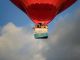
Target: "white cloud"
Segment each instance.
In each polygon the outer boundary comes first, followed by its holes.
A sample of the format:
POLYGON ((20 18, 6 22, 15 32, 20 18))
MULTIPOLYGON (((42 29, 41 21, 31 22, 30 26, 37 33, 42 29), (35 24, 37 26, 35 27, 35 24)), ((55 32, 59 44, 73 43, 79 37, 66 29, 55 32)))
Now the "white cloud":
POLYGON ((37 59, 41 60, 45 60, 46 59, 42 56, 42 52, 41 52, 45 46, 47 44, 41 40, 35 40, 32 34, 34 33, 29 33, 27 28, 26 31, 24 28, 20 28, 15 26, 14 24, 10 23, 9 23, 3 27, 0 32, 1 32, 0 41, 0 51, 1 55, 0 53, 2 59, 2 57, 5 58, 7 60, 39 60, 37 59))
POLYGON ((69 21, 64 21, 64 18, 61 22, 60 20, 57 25, 55 23, 55 28, 53 32, 50 35, 49 33, 49 38, 44 40, 40 40, 34 39, 33 34, 33 33, 29 31, 30 29, 25 27, 21 28, 23 27, 16 27, 13 23, 9 23, 2 28, 0 30, 0 59, 7 60, 80 60, 79 55, 80 57, 80 43, 79 39, 80 41, 79 35, 80 37, 80 27, 77 27, 80 25, 79 20, 78 18, 76 21, 68 20, 69 21))

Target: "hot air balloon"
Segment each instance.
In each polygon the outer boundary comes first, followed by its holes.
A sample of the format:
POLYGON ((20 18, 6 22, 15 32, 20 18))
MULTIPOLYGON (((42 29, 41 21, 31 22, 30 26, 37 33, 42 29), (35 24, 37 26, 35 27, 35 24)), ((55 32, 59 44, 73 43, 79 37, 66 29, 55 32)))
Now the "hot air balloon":
POLYGON ((19 8, 23 11, 25 11, 23 12, 27 14, 26 15, 30 17, 31 20, 35 23, 35 27, 33 28, 34 30, 34 37, 37 39, 41 39, 46 38, 44 39, 48 38, 48 25, 55 17, 56 16, 60 13, 62 12, 69 7, 75 2, 77 1, 75 0, 11 0, 12 4, 13 3, 19 8))

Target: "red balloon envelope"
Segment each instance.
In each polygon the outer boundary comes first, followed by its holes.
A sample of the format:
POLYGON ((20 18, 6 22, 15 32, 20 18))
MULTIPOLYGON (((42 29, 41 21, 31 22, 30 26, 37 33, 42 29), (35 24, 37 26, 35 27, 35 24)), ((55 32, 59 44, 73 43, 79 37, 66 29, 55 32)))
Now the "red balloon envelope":
POLYGON ((63 11, 74 3, 76 0, 11 0, 13 3, 26 13, 31 19, 35 24, 42 23, 46 24, 46 25, 53 20, 54 17, 58 14, 63 11))

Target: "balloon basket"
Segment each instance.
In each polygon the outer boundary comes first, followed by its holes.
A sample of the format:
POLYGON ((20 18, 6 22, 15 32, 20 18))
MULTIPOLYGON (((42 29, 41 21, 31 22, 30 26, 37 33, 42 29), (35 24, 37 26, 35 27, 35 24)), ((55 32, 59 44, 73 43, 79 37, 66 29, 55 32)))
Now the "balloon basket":
POLYGON ((35 27, 34 30, 34 38, 37 39, 47 39, 48 37, 48 26, 43 26, 39 27, 35 27))
POLYGON ((48 37, 48 33, 36 33, 38 34, 34 34, 35 39, 47 39, 48 37))

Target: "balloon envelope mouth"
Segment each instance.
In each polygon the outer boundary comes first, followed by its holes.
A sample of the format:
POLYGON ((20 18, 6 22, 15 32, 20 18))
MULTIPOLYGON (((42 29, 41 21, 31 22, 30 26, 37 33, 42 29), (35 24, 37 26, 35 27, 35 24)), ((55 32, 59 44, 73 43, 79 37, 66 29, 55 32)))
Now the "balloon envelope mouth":
POLYGON ((57 9, 56 8, 54 5, 46 3, 47 4, 43 3, 39 3, 41 4, 35 3, 37 4, 32 4, 28 6, 27 7, 27 12, 28 16, 32 19, 34 23, 38 23, 43 22, 46 24, 48 23, 55 17, 57 9))

